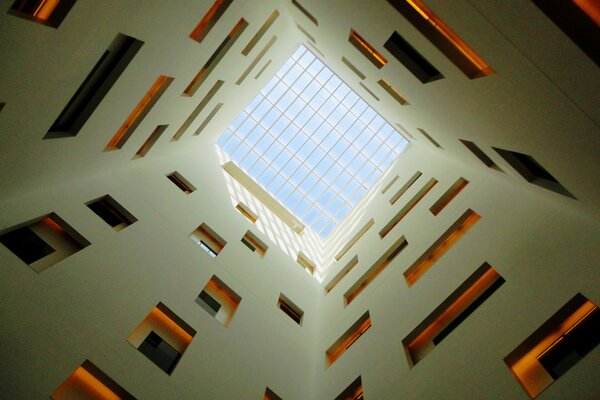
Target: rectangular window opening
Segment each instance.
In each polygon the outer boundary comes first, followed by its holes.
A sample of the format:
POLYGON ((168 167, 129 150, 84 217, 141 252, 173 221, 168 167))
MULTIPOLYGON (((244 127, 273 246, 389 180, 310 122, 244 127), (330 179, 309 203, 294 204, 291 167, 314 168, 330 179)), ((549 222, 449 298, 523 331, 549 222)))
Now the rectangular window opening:
POLYGON ((412 286, 422 276, 449 250, 470 230, 481 217, 471 209, 467 209, 461 216, 403 273, 408 286, 412 286))
POLYGON ((461 177, 434 203, 430 209, 430 211, 435 217, 458 195, 467 185, 469 181, 461 177))
POLYGON ((423 129, 421 128, 417 128, 418 131, 431 143, 436 147, 442 149, 444 148, 427 132, 423 129))
POLYGON ((212 71, 216 68, 217 64, 221 61, 228 51, 242 34, 248 25, 247 21, 241 18, 211 56, 185 89, 182 95, 187 96, 193 96, 212 71))
POLYGON ((254 79, 258 79, 268 67, 272 62, 272 59, 269 59, 258 72, 255 76, 254 79))
POLYGON ((87 203, 86 204, 90 209, 116 231, 119 231, 136 222, 138 220, 134 216, 109 195, 107 195, 87 203))
POLYGON ((316 270, 316 266, 313 261, 308 258, 305 254, 300 251, 299 250, 297 257, 297 263, 309 273, 310 275, 314 275, 314 274, 316 270))
POLYGON ((263 258, 269 247, 260 239, 255 234, 248 230, 244 236, 240 241, 245 244, 251 251, 256 252, 263 258))
POLYGON ((127 338, 127 342, 131 344, 162 370, 168 374, 171 375, 196 333, 196 331, 167 307, 163 303, 159 303, 144 319, 127 338))
POLYGON ((55 28, 58 28, 77 0, 15 0, 8 12, 9 14, 33 21, 45 25, 55 28))
POLYGON ((529 155, 513 151, 496 148, 492 148, 509 164, 526 180, 531 183, 544 188, 566 196, 571 198, 576 199, 565 187, 561 185, 555 177, 551 174, 538 162, 531 156, 529 155))
POLYGON ((376 279, 379 274, 381 274, 394 259, 408 244, 408 242, 403 235, 365 272, 359 279, 358 279, 352 287, 348 289, 344 295, 344 301, 345 305, 349 304, 365 289, 376 279))
POLYGON ((269 41, 257 55, 254 60, 253 60, 242 74, 235 83, 235 84, 239 86, 262 59, 273 45, 277 39, 277 36, 274 35, 269 41))
POLYGON ((217 80, 215 83, 191 113, 181 126, 176 132, 170 141, 175 141, 179 140, 195 120, 216 94, 218 92, 225 82, 221 80, 217 80))
POLYGON ((284 400, 276 394, 269 388, 267 387, 265 391, 264 397, 263 400, 284 400))
POLYGON ((316 41, 314 37, 305 29, 300 25, 298 24, 296 24, 297 28, 314 44, 316 44, 316 41))
POLYGON ((600 341, 600 311, 597 305, 578 293, 545 322, 503 360, 531 399, 535 398, 576 364, 597 346, 600 341))
POLYGON ((35 271, 39 273, 92 244, 87 240, 55 213, 51 213, 0 232, 0 242, 17 257, 35 271))
POLYGON ((202 133, 202 132, 206 127, 212 120, 222 107, 223 107, 224 103, 219 103, 215 105, 215 106, 200 125, 194 134, 196 136, 202 133))
POLYGON ((378 96, 371 90, 362 82, 359 82, 359 85, 368 93, 377 101, 379 101, 380 100, 378 96))
POLYGON ((493 75, 495 74, 494 70, 465 42, 440 18, 420 0, 412 0, 408 1, 400 0, 388 0, 389 3, 398 11, 454 64, 469 78, 473 79, 493 75))
POLYGON ((436 346, 454 330, 502 285, 505 281, 487 262, 482 265, 472 274, 430 314, 408 335, 402 340, 409 364, 411 368, 425 357, 436 346))
POLYGON ((394 184, 399 178, 399 177, 397 174, 395 177, 390 180, 386 186, 382 189, 381 194, 385 194, 394 184))
POLYGON ((213 275, 196 299, 196 303, 198 304, 220 323, 226 326, 230 323, 242 299, 238 294, 221 280, 217 276, 213 275))
POLYGON ((190 238, 201 248, 210 256, 214 258, 218 255, 225 246, 228 243, 207 225, 203 223, 190 234, 190 238))
POLYGON ((347 350, 371 327, 371 321, 369 311, 366 311, 363 315, 330 346, 326 351, 327 366, 331 365, 347 350))
POLYGON ((50 399, 57 400, 82 399, 94 399, 98 398, 98 393, 103 393, 106 398, 116 398, 124 400, 133 400, 137 399, 133 396, 90 361, 86 360, 50 395, 50 399))
POLYGON ((173 183, 182 191, 187 194, 189 194, 195 191, 197 189, 193 185, 178 172, 176 171, 175 171, 165 176, 173 183))
POLYGON ((470 141, 459 139, 459 141, 469 149, 482 163, 488 167, 502 172, 502 171, 490 157, 474 143, 470 141))
POLYGON ((358 376, 344 391, 337 396, 335 400, 362 400, 364 399, 361 376, 358 376))
POLYGON ((358 257, 356 254, 326 285, 325 288, 326 294, 330 292, 358 263, 358 257))
POLYGON ((255 46, 269 29, 280 15, 279 11, 276 8, 259 29, 246 46, 242 51, 242 55, 246 56, 250 53, 255 46))
POLYGON ((157 78, 157 79, 128 117, 121 127, 106 146, 105 151, 109 151, 121 149, 128 139, 164 93, 171 83, 174 78, 162 75, 157 78))
POLYGON ((140 158, 145 156, 150 150, 158 140, 164 132, 167 129, 168 125, 158 125, 142 145, 136 153, 135 158, 140 158))
POLYGON ((46 139, 69 137, 76 136, 132 60, 144 43, 132 37, 119 33, 115 38, 64 108, 44 137, 46 139))
POLYGON ((360 228, 342 248, 335 256, 335 261, 339 261, 369 229, 373 226, 375 221, 372 217, 371 219, 366 222, 364 226, 360 228))
POLYGON ((404 135, 412 139, 415 139, 413 135, 403 126, 399 123, 395 123, 395 124, 400 130, 404 135))
POLYGON ((363 80, 367 77, 362 72, 349 61, 346 57, 342 56, 342 58, 341 59, 344 64, 362 80, 363 80))
POLYGON ((380 238, 384 238, 424 197, 438 182, 435 178, 431 178, 408 202, 403 208, 399 210, 397 214, 392 217, 389 222, 385 225, 379 233, 380 238))
POLYGON ((200 43, 203 40, 225 12, 233 0, 216 0, 209 10, 208 10, 194 30, 190 33, 189 37, 194 40, 200 43))
POLYGON ((281 292, 277 303, 277 307, 279 308, 288 316, 295 322, 299 325, 302 325, 303 316, 305 312, 297 306, 282 293, 281 292))
POLYGON ((295 0, 292 0, 292 4, 299 10, 312 22, 316 25, 318 26, 318 22, 317 18, 313 16, 310 12, 295 0))
POLYGON ((429 83, 444 78, 444 76, 423 56, 399 34, 396 30, 389 38, 384 45, 387 50, 417 78, 423 83, 429 83))
POLYGON ((244 216, 251 222, 255 224, 258 219, 258 218, 257 214, 252 211, 249 207, 244 204, 240 202, 240 203, 237 204, 235 208, 244 216))
POLYGON ((380 70, 387 62, 387 58, 386 60, 380 53, 376 51, 374 47, 364 40, 358 33, 351 29, 349 37, 349 42, 362 54, 372 63, 380 70))
POLYGON ((407 100, 388 82, 384 79, 379 79, 378 83, 392 98, 402 105, 407 105, 409 104, 407 100))
POLYGON ((396 201, 413 185, 422 174, 420 171, 417 171, 394 195, 389 201, 391 205, 395 204, 396 201))

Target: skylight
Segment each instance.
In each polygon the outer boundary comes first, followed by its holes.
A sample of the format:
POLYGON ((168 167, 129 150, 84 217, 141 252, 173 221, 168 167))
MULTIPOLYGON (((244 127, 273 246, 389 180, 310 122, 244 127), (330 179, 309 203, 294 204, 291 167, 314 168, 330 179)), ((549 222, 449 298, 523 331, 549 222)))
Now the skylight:
POLYGON ((275 198, 321 237, 325 238, 359 201, 376 181, 392 164, 407 145, 407 140, 402 136, 309 50, 302 44, 285 64, 218 139, 217 144, 222 151, 275 198))

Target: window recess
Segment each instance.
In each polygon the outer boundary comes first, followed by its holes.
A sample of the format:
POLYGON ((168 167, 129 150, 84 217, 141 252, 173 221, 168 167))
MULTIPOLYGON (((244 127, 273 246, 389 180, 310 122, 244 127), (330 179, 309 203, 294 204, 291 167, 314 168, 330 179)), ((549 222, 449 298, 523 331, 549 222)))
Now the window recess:
POLYGON ((278 38, 274 35, 269 41, 256 56, 235 83, 235 84, 239 86, 262 59, 270 49, 278 38))
POLYGON ((465 188, 469 181, 461 177, 434 203, 430 209, 430 212, 435 216, 437 216, 457 195, 465 188))
POLYGON ((264 397, 263 400, 284 400, 276 394, 269 388, 267 387, 265 391, 264 397))
POLYGON ((487 154, 486 154, 474 143, 470 141, 459 139, 460 142, 464 145, 484 164, 488 167, 496 170, 501 172, 501 170, 487 154))
POLYGON ((241 240, 242 243, 252 251, 258 253, 262 258, 267 253, 268 247, 265 243, 254 234, 248 230, 241 240))
POLYGON ((315 17, 304 7, 296 0, 292 0, 292 4, 299 10, 312 22, 316 25, 318 26, 318 21, 316 17, 315 17))
POLYGON ((373 217, 366 222, 364 226, 360 228, 342 248, 335 256, 335 260, 338 261, 349 251, 367 231, 373 226, 375 222, 373 217))
POLYGON ((151 311, 127 338, 127 342, 131 344, 162 370, 168 374, 171 375, 196 333, 196 331, 167 307, 163 303, 159 303, 151 311))
POLYGON ((212 99, 220 89, 225 82, 221 80, 217 80, 211 88, 184 122, 174 135, 171 141, 175 141, 179 140, 194 121, 197 117, 212 99))
POLYGON ((137 399, 133 396, 90 361, 86 359, 49 397, 54 400, 85 399, 112 399, 133 400, 137 399))
POLYGON ((337 273, 325 287, 326 294, 330 292, 358 263, 358 256, 356 255, 337 273))
POLYGON ((411 368, 420 361, 436 346, 455 329, 502 285, 505 281, 488 263, 484 263, 463 283, 449 296, 408 335, 402 340, 409 364, 411 368))
POLYGON ((404 185, 391 197, 389 201, 391 205, 395 204, 396 201, 413 185, 422 174, 419 170, 414 175, 410 177, 404 185))
POLYGON ((212 120, 222 107, 225 103, 217 103, 213 109, 206 117, 195 132, 194 135, 199 135, 206 127, 212 120))
POLYGON ((342 56, 341 61, 353 72, 362 80, 366 79, 366 75, 365 75, 346 58, 347 57, 342 56))
POLYGON ((436 147, 442 149, 444 148, 427 132, 423 129, 421 128, 417 128, 418 131, 432 144, 436 147))
POLYGON ((295 322, 299 325, 302 325, 303 316, 305 312, 297 306, 282 293, 281 292, 276 306, 280 309, 295 322))
POLYGON ((87 203, 86 202, 87 207, 91 210, 109 225, 116 231, 119 231, 136 222, 138 220, 115 200, 110 195, 106 195, 102 197, 87 203))
POLYGON ((408 243, 404 236, 401 236, 360 278, 357 281, 344 295, 345 305, 350 304, 369 284, 373 282, 378 275, 391 263, 394 259, 408 244, 408 243))
POLYGON ((381 194, 385 194, 394 184, 399 178, 399 176, 397 175, 392 178, 389 183, 385 186, 381 192, 381 194))
POLYGON ((369 311, 366 311, 363 315, 330 346, 326 351, 327 366, 331 365, 347 350, 371 327, 371 321, 369 311))
POLYGON ((361 376, 358 376, 344 391, 337 396, 335 400, 363 400, 364 398, 362 384, 361 376))
POLYGON ((233 0, 216 0, 215 2, 203 17, 194 30, 190 33, 189 37, 194 40, 200 43, 214 26, 225 12, 233 0))
POLYGON ((469 78, 473 79, 493 75, 495 74, 494 70, 465 42, 442 20, 420 0, 388 0, 389 3, 399 12, 436 47, 469 78))
POLYGON ((245 217, 251 222, 255 224, 258 219, 258 218, 257 214, 252 211, 249 207, 244 204, 240 202, 240 203, 237 204, 235 208, 245 217))
POLYGON ((225 246, 227 242, 215 232, 207 225, 203 223, 190 234, 190 238, 202 249, 211 257, 215 258, 225 246))
POLYGON ((316 40, 315 39, 309 32, 300 25, 298 24, 296 24, 297 27, 313 44, 316 44, 316 40))
POLYGON ((470 230, 481 217, 470 208, 461 215, 461 217, 450 226, 404 273, 408 286, 412 286, 426 272, 449 250, 470 230))
POLYGON ((359 82, 359 85, 368 93, 377 101, 379 101, 380 100, 378 96, 371 90, 362 82, 359 82))
POLYGON ((217 276, 213 275, 197 298, 196 297, 196 302, 213 317, 225 326, 229 324, 235 313, 242 299, 241 297, 221 280, 217 276))
POLYGON ((535 331, 504 359, 507 366, 526 392, 530 398, 535 398, 542 392, 568 371, 597 346, 600 341, 600 311, 597 305, 578 293, 535 331))
POLYGON ((378 83, 392 98, 402 105, 407 105, 409 104, 407 100, 403 98, 401 94, 388 82, 384 79, 379 79, 378 83))
POLYGON ((413 209, 438 182, 435 178, 431 178, 408 202, 382 229, 379 233, 380 238, 384 238, 409 212, 413 209))
POLYGON ((185 89, 182 95, 187 96, 193 96, 198 89, 212 71, 216 68, 217 64, 221 61, 228 51, 235 43, 237 41, 248 25, 247 21, 241 18, 211 56, 201 69, 185 89))
POLYGON ((132 37, 119 33, 115 38, 64 108, 44 137, 46 139, 76 136, 132 60, 144 43, 132 37))
POLYGON ((279 11, 276 8, 271 14, 265 21, 243 50, 242 51, 243 56, 247 56, 268 30, 273 24, 280 15, 279 11))
POLYGON ((90 245, 88 241, 55 213, 51 213, 0 232, 0 242, 16 256, 28 265, 35 271, 39 273, 90 245))
POLYGON ((8 12, 9 14, 33 21, 45 25, 55 28, 58 28, 77 0, 15 0, 8 12))
POLYGON ((387 63, 387 59, 384 58, 380 53, 376 51, 374 47, 364 40, 358 33, 351 29, 349 37, 349 42, 360 52, 372 63, 378 68, 380 69, 387 63))
POLYGON ((142 99, 134 109, 121 127, 106 146, 105 151, 121 149, 128 139, 164 93, 171 83, 174 78, 162 75, 160 75, 142 99))
POLYGON ((269 59, 258 72, 255 76, 254 79, 258 79, 262 74, 268 67, 272 62, 272 59, 269 59))
POLYGON ((424 57, 401 36, 398 32, 394 32, 389 38, 383 46, 416 77, 423 83, 429 83, 443 78, 444 76, 424 57))
POLYGON ((303 268, 311 275, 315 275, 314 274, 316 270, 316 266, 313 261, 308 258, 302 251, 299 251, 297 255, 297 263, 303 268))
POLYGON ((164 132, 167 129, 168 125, 158 125, 153 131, 137 152, 134 158, 140 158, 145 156, 150 150, 158 140, 164 132))
POLYGON ((178 172, 176 171, 175 171, 165 176, 172 182, 182 191, 187 194, 189 194, 195 191, 196 189, 193 185, 178 172))

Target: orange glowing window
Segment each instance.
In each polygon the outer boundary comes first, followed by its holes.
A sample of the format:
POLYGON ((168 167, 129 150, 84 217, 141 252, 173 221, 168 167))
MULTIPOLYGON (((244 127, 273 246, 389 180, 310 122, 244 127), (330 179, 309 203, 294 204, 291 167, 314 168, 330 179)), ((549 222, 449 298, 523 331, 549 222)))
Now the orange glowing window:
POLYGON ((389 95, 399 103, 402 105, 405 105, 409 104, 407 100, 398 92, 398 90, 393 87, 389 82, 384 79, 379 79, 378 83, 389 95))
POLYGON ((404 273, 404 276, 409 286, 411 286, 424 274, 449 250, 470 230, 481 217, 469 208, 465 213, 436 240, 404 273))
POLYGON ((197 189, 191 183, 178 172, 176 171, 175 171, 167 175, 167 178, 174 184, 182 191, 187 194, 189 194, 195 191, 197 189))
POLYGON ((239 295, 221 280, 217 276, 213 275, 196 299, 196 303, 199 305, 219 322, 226 326, 230 323, 242 299, 239 295))
POLYGON ((269 247, 256 235, 248 230, 241 240, 242 243, 252 251, 258 253, 262 257, 265 255, 269 247))
POLYGON ((495 74, 492 68, 470 47, 442 20, 421 0, 387 0, 395 8, 441 51, 468 77, 471 79, 488 76, 495 74))
POLYGON ((225 246, 228 243, 206 224, 203 223, 190 234, 190 238, 201 248, 210 256, 214 258, 218 255, 225 246))
POLYGON ((201 42, 206 36, 212 28, 218 21, 225 12, 233 0, 216 0, 215 2, 203 17, 194 30, 190 33, 189 37, 198 42, 201 42))
POLYGON ((503 360, 514 376, 519 382, 530 398, 534 398, 551 385, 597 346, 600 341, 600 311, 596 305, 581 294, 577 294, 553 315, 503 360))
POLYGON ((148 91, 134 109, 124 123, 106 146, 105 151, 117 150, 123 147, 123 146, 132 134, 169 86, 174 78, 162 75, 160 75, 148 91))
POLYGON ((349 40, 352 45, 358 50, 378 68, 382 68, 388 61, 357 33, 353 30, 350 30, 349 40))
POLYGON ((461 177, 434 203, 430 209, 430 211, 435 217, 466 187, 469 182, 465 179, 461 177))
POLYGON ((326 351, 327 366, 331 365, 361 337, 371 326, 371 321, 369 311, 367 311, 346 331, 342 334, 343 335, 332 344, 326 351))
POLYGON ((337 396, 335 400, 363 400, 363 395, 362 380, 360 375, 341 393, 337 396))
POLYGON ((57 29, 77 0, 16 0, 8 11, 9 14, 32 20, 38 23, 56 28, 57 29))
POLYGON ((484 263, 457 289, 449 296, 416 328, 403 340, 405 350, 410 368, 414 366, 455 329, 505 282, 503 278, 488 264, 484 263))
POLYGON ((237 204, 235 208, 245 217, 251 222, 255 224, 258 219, 258 217, 249 207, 244 204, 240 202, 240 203, 237 204))

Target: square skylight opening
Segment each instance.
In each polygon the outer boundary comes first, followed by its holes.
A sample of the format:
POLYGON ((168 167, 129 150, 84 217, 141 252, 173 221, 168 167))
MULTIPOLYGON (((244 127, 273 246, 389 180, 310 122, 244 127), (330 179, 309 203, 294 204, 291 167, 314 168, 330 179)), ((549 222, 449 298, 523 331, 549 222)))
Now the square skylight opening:
POLYGON ((277 200, 323 239, 328 236, 339 223, 395 161, 409 142, 306 47, 302 44, 291 57, 217 140, 216 144, 225 154, 277 200))

